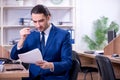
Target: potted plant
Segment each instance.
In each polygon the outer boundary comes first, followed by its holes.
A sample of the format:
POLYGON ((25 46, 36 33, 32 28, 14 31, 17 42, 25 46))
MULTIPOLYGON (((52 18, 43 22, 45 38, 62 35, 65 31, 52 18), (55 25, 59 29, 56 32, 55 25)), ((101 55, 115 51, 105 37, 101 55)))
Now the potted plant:
POLYGON ((100 17, 102 18, 96 20, 94 23, 94 32, 92 38, 87 35, 86 35, 83 37, 84 41, 88 44, 88 48, 91 50, 103 50, 107 42, 107 32, 110 30, 115 30, 117 32, 119 30, 119 26, 116 22, 112 21, 109 25, 108 22, 108 18, 103 16, 104 17, 100 17))

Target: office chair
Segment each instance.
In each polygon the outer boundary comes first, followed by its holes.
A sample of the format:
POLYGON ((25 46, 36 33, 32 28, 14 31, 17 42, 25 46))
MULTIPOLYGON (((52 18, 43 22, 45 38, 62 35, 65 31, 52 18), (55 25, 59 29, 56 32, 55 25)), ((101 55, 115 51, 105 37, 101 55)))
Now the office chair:
POLYGON ((116 79, 115 76, 112 64, 109 58, 104 56, 97 55, 95 58, 97 63, 99 73, 102 79, 103 80, 120 80, 120 79, 116 79))
POLYGON ((72 53, 76 56, 77 60, 78 62, 79 60, 79 72, 85 73, 84 74, 84 80, 86 80, 86 77, 89 72, 91 76, 91 80, 93 80, 92 73, 93 72, 98 72, 98 69, 93 67, 86 66, 82 66, 81 63, 79 56, 77 52, 73 51, 72 53))
POLYGON ((79 62, 76 57, 76 54, 73 53, 72 56, 72 67, 70 71, 70 76, 69 80, 77 80, 77 78, 79 70, 79 66, 80 66, 79 62))

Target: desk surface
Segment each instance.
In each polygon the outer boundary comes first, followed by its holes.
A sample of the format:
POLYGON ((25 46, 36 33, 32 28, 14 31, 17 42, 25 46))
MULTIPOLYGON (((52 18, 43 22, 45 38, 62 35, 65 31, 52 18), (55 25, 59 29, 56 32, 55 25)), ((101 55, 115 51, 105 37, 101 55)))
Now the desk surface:
MULTIPOLYGON (((83 65, 91 66, 90 65, 96 66, 95 56, 97 55, 93 54, 89 54, 81 52, 78 52, 79 55, 81 59, 83 65)), ((116 78, 120 78, 120 57, 116 58, 115 57, 111 57, 111 55, 103 55, 110 58, 108 59, 112 60, 111 61, 113 65, 114 70, 116 78)), ((95 80, 97 80, 96 78, 95 80)), ((98 78, 99 78, 99 77, 98 76, 98 78)))
MULTIPOLYGON (((120 65, 120 57, 111 57, 111 55, 103 55, 110 58, 109 59, 112 61, 110 62, 119 63, 120 65)), ((96 55, 95 54, 91 54, 80 52, 78 52, 80 56, 88 57, 89 58, 93 58, 94 59, 96 55)))
POLYGON ((22 65, 18 64, 4 64, 4 68, 3 72, 0 72, 0 78, 17 78, 28 77, 29 75, 29 71, 25 69, 22 65), (24 70, 20 71, 22 70, 10 71, 6 71, 6 69, 13 69, 14 68, 19 68, 24 70))

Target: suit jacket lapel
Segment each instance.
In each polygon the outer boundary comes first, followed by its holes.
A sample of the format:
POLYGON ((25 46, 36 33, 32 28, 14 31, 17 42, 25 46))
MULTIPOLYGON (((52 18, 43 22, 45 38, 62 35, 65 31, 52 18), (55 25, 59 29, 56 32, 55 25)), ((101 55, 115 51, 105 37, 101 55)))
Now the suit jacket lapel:
POLYGON ((50 44, 51 44, 56 33, 55 26, 54 28, 53 24, 49 35, 45 49, 45 51, 43 57, 45 55, 47 50, 50 46, 50 44))

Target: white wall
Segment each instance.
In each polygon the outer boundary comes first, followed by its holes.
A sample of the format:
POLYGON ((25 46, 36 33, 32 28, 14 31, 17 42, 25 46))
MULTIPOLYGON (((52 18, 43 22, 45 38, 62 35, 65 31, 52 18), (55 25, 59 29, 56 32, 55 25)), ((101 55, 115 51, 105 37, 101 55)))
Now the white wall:
POLYGON ((79 51, 88 49, 86 44, 85 43, 82 39, 82 37, 86 34, 91 36, 92 34, 92 32, 93 22, 99 18, 103 16, 104 16, 108 17, 110 21, 114 21, 118 23, 120 26, 120 0, 76 0, 76 9, 77 7, 76 12, 77 20, 76 25, 77 23, 76 30, 76 50, 79 51))

